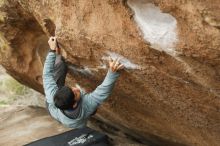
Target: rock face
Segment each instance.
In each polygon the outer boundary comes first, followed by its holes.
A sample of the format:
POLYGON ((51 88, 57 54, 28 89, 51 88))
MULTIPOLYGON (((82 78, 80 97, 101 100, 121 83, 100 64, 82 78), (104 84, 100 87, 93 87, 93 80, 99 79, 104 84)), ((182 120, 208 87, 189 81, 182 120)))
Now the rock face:
POLYGON ((151 145, 196 145, 205 146, 209 145, 216 146, 220 143, 220 34, 220 4, 219 0, 190 1, 180 0, 176 1, 166 0, 95 0, 88 1, 84 0, 39 0, 35 1, 23 0, 2 0, 0 12, 0 61, 10 75, 22 83, 42 93, 42 73, 43 63, 48 50, 47 40, 50 35, 56 35, 63 51, 63 54, 69 62, 70 73, 66 83, 71 86, 77 84, 89 91, 93 90, 103 79, 107 70, 105 63, 107 56, 115 57, 120 56, 127 69, 122 73, 112 95, 97 113, 103 120, 131 133, 151 145), (78 74, 72 74, 71 70, 73 65, 79 67, 78 74))

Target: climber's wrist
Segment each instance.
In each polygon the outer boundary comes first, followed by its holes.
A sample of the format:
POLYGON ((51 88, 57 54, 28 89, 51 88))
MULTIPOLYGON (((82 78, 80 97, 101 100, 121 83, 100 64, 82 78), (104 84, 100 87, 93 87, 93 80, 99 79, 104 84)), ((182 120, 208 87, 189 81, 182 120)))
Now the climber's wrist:
POLYGON ((49 49, 49 52, 54 52, 55 54, 56 50, 50 49, 49 49))
POLYGON ((57 47, 55 51, 57 54, 61 54, 61 51, 59 47, 57 47))

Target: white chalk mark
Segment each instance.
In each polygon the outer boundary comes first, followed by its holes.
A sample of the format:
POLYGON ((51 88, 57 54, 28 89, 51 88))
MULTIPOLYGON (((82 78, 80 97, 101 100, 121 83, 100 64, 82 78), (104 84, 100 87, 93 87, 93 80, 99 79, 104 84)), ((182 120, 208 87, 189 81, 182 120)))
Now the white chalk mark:
POLYGON ((134 12, 135 14, 135 20, 143 34, 144 39, 149 42, 151 43, 151 47, 160 51, 164 51, 169 54, 173 56, 177 55, 177 53, 175 50, 175 44, 176 44, 178 40, 176 30, 177 26, 177 22, 175 18, 169 14, 163 13, 162 13, 160 9, 153 4, 147 2, 150 2, 147 0, 128 0, 128 4, 134 12))
POLYGON ((88 74, 93 75, 93 74, 90 68, 86 66, 84 66, 83 72, 88 74))
POLYGON ((102 64, 98 66, 97 69, 107 69, 107 65, 103 63, 100 63, 102 64))
POLYGON ((110 57, 114 60, 118 58, 121 58, 120 63, 123 64, 126 69, 140 69, 140 66, 136 64, 133 63, 129 60, 123 56, 118 54, 117 53, 108 51, 107 53, 109 56, 103 56, 102 59, 105 60, 109 60, 109 57, 110 57))

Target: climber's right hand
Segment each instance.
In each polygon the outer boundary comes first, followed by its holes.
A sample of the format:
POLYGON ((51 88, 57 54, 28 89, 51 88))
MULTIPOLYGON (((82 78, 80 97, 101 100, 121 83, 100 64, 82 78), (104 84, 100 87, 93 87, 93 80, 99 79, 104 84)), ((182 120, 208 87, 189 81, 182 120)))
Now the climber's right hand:
POLYGON ((57 38, 55 37, 50 37, 48 41, 48 43, 50 47, 51 50, 57 50, 57 38))
POLYGON ((124 68, 124 65, 120 63, 120 58, 118 58, 114 60, 111 58, 110 57, 109 63, 109 67, 112 72, 116 72, 124 68))

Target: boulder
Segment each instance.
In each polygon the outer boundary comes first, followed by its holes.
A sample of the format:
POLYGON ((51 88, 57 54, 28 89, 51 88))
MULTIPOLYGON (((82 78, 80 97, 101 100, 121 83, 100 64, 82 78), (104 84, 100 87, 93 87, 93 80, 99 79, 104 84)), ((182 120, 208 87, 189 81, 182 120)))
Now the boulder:
POLYGON ((34 1, 24 0, 1 0, 0 5, 0 62, 10 75, 20 82, 42 93, 42 69, 48 50, 48 38, 52 35, 56 35, 62 49, 62 53, 68 62, 70 72, 67 79, 67 85, 72 86, 78 85, 89 92, 101 83, 107 71, 106 62, 109 56, 113 58, 122 57, 122 62, 126 68, 122 73, 111 96, 101 107, 98 113, 100 118, 124 131, 128 131, 135 136, 154 145, 197 145, 204 146, 208 145, 217 146, 220 142, 220 57, 220 2, 216 0, 190 1, 180 0, 176 1, 168 0, 93 0, 89 1, 83 0, 38 0, 34 1), (73 66, 78 68, 77 73, 73 70, 73 66))

